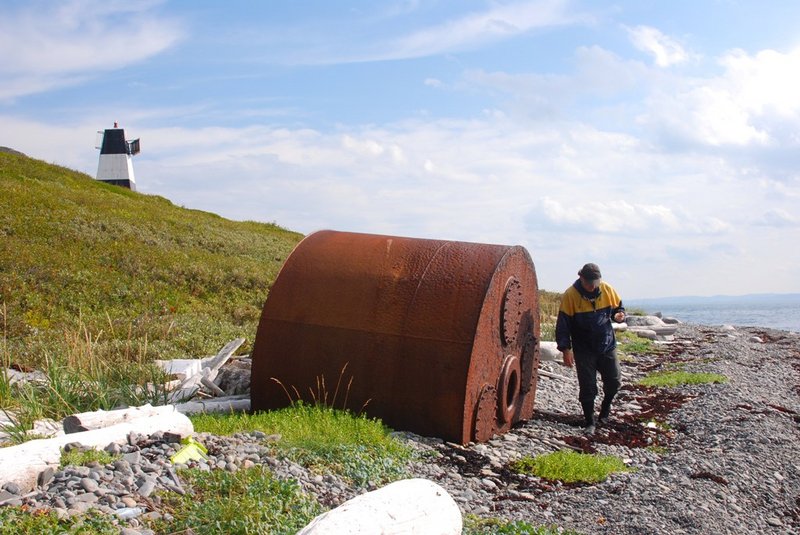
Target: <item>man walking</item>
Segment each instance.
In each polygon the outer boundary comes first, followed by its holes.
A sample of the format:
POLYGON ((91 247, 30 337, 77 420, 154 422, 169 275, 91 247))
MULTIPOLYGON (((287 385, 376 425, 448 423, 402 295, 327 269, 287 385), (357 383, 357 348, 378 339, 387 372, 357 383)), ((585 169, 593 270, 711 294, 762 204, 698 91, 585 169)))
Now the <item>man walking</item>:
POLYGON ((616 352, 616 342, 611 321, 622 322, 625 318, 625 311, 620 298, 612 286, 602 281, 599 267, 593 263, 587 263, 578 273, 579 278, 563 294, 557 319, 556 336, 558 350, 562 352, 564 364, 569 367, 576 366, 579 383, 579 399, 584 415, 584 433, 594 434, 596 422, 594 412, 595 399, 597 395, 597 372, 601 376, 604 394, 599 415, 599 423, 607 424, 613 399, 619 389, 621 374, 616 352))

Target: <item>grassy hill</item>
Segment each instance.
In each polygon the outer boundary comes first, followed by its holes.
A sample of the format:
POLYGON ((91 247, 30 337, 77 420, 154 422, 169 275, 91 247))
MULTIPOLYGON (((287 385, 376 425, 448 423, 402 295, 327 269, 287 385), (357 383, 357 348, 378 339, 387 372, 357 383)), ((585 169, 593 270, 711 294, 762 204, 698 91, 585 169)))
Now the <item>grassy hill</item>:
POLYGON ((98 352, 114 361, 126 358, 141 360, 210 355, 231 339, 242 336, 249 340, 243 351, 252 344, 263 303, 280 266, 302 236, 273 224, 229 221, 214 214, 178 207, 162 197, 141 194, 99 182, 84 174, 13 153, 0 151, 0 330, 4 359, 22 366, 38 367, 47 359, 80 346, 82 351, 98 352))

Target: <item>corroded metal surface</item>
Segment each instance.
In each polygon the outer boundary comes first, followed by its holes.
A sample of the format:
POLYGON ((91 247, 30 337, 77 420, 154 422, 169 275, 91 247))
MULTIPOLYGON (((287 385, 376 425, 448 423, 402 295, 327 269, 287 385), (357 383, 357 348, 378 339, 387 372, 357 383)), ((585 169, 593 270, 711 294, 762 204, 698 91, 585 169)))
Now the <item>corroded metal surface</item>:
POLYGON ((381 418, 390 427, 462 443, 487 440, 495 433, 505 433, 514 423, 532 416, 537 381, 539 328, 537 282, 533 264, 525 248, 506 246, 325 231, 308 235, 290 255, 274 283, 264 307, 253 350, 251 397, 254 411, 283 407, 295 400, 316 401, 381 418))

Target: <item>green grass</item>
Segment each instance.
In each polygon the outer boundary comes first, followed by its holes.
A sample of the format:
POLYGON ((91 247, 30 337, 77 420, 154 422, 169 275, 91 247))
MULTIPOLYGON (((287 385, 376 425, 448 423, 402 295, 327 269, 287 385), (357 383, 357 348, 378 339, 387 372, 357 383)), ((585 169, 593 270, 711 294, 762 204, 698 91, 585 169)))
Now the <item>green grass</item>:
POLYGON ((714 373, 698 372, 689 372, 678 370, 673 371, 663 371, 653 373, 639 380, 639 384, 646 386, 657 387, 674 387, 686 385, 720 383, 725 383, 728 379, 723 375, 714 373))
POLYGON ((570 530, 561 530, 555 527, 536 527, 525 521, 511 521, 495 518, 481 518, 471 514, 464 515, 463 535, 571 535, 579 535, 578 532, 570 530))
POLYGON ((195 533, 229 535, 264 533, 277 534, 294 534, 323 511, 313 498, 302 493, 296 482, 276 480, 267 467, 255 467, 233 473, 217 470, 209 472, 196 469, 180 470, 180 476, 187 494, 182 496, 175 493, 161 492, 162 508, 171 515, 173 519, 150 522, 150 527, 158 533, 182 533, 187 529, 195 533))
POLYGON ((3 372, 0 376, 0 392, 3 396, 0 405, 3 410, 9 409, 13 423, 5 426, 3 430, 9 433, 12 443, 19 443, 32 438, 25 433, 36 420, 45 419, 62 420, 66 415, 100 409, 109 410, 122 406, 137 406, 147 403, 158 405, 166 403, 167 394, 164 385, 167 379, 166 374, 150 362, 144 362, 140 356, 119 362, 110 361, 95 352, 90 338, 77 336, 52 356, 44 355, 43 370, 46 381, 10 383, 3 372))
MULTIPOLYGON (((78 318, 93 341, 94 349, 110 361, 122 362, 140 354, 145 360, 211 355, 233 338, 246 337, 251 345, 264 300, 282 262, 302 236, 273 224, 230 221, 211 213, 181 208, 161 197, 145 195, 99 182, 84 174, 22 156, 0 153, 0 303, 4 308, 3 319, 6 357, 15 364, 43 368, 44 358, 64 351, 78 318)), ((239 351, 248 352, 248 344, 239 351)))
POLYGON ((567 483, 598 483, 606 480, 610 473, 631 471, 621 460, 612 456, 579 453, 569 450, 560 450, 553 453, 535 457, 525 457, 512 463, 512 469, 524 474, 528 474, 554 481, 561 481, 567 483))
POLYGON ((0 535, 31 535, 54 534, 89 535, 119 535, 120 527, 113 517, 94 511, 90 511, 84 515, 59 520, 56 513, 43 511, 34 512, 20 507, 10 507, 0 507, 0 535))
POLYGON ((623 331, 615 333, 618 350, 624 355, 644 355, 656 353, 661 350, 651 340, 641 337, 631 332, 623 331))
POLYGON ((227 341, 243 336, 247 341, 238 352, 250 351, 263 304, 280 266, 302 236, 271 224, 230 221, 213 214, 179 207, 161 197, 145 195, 99 182, 84 174, 19 155, 0 153, 0 335, 0 408, 16 413, 15 429, 24 430, 33 420, 45 417, 57 419, 68 413, 163 401, 164 390, 146 385, 164 383, 164 376, 149 364, 155 359, 198 357, 215 354, 227 341), (4 370, 10 366, 43 371, 51 381, 48 385, 12 386, 4 370))
POLYGON ((344 477, 359 487, 390 482, 405 476, 406 466, 413 454, 411 449, 390 435, 391 430, 378 420, 323 406, 298 403, 285 409, 253 414, 199 415, 191 417, 196 432, 208 432, 221 435, 227 435, 242 431, 258 430, 268 434, 278 434, 282 438, 274 445, 278 453, 321 473, 334 473, 344 477))

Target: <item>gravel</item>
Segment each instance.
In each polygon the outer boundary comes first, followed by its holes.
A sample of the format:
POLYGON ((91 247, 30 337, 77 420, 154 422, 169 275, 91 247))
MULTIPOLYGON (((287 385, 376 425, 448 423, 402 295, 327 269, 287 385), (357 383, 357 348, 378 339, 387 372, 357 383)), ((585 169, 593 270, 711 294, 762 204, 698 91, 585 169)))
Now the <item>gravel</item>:
MULTIPOLYGON (((525 521, 535 525, 553 525, 583 533, 643 534, 738 533, 800 533, 800 334, 760 328, 709 327, 680 324, 674 338, 658 355, 638 356, 623 362, 623 387, 618 396, 610 423, 589 437, 582 434, 575 372, 555 362, 542 363, 537 392, 534 418, 483 444, 458 445, 403 432, 395 435, 425 455, 424 462, 411 463, 409 476, 431 479, 445 488, 466 514, 525 521), (633 471, 616 473, 599 484, 562 484, 516 473, 508 467, 513 460, 566 448, 620 457, 633 471), (718 373, 727 377, 728 382, 667 389, 645 388, 634 383, 651 371, 678 365, 687 370, 718 373)), ((31 510, 52 509, 62 516, 81 514, 91 507, 119 517, 123 532, 132 535, 150 533, 141 526, 141 519, 162 514, 157 489, 183 494, 180 466, 173 467, 168 458, 182 446, 168 433, 149 436, 130 436, 126 446, 109 445, 108 451, 122 457, 111 464, 70 467, 41 474, 38 489, 23 495, 14 484, 0 485, 0 505, 27 505, 31 510)), ((259 464, 268 465, 276 477, 294 480, 330 508, 362 492, 337 476, 316 474, 295 463, 271 456, 269 443, 280 438, 255 431, 225 437, 199 433, 194 437, 210 451, 208 460, 189 464, 203 470, 242 470, 259 464)))

